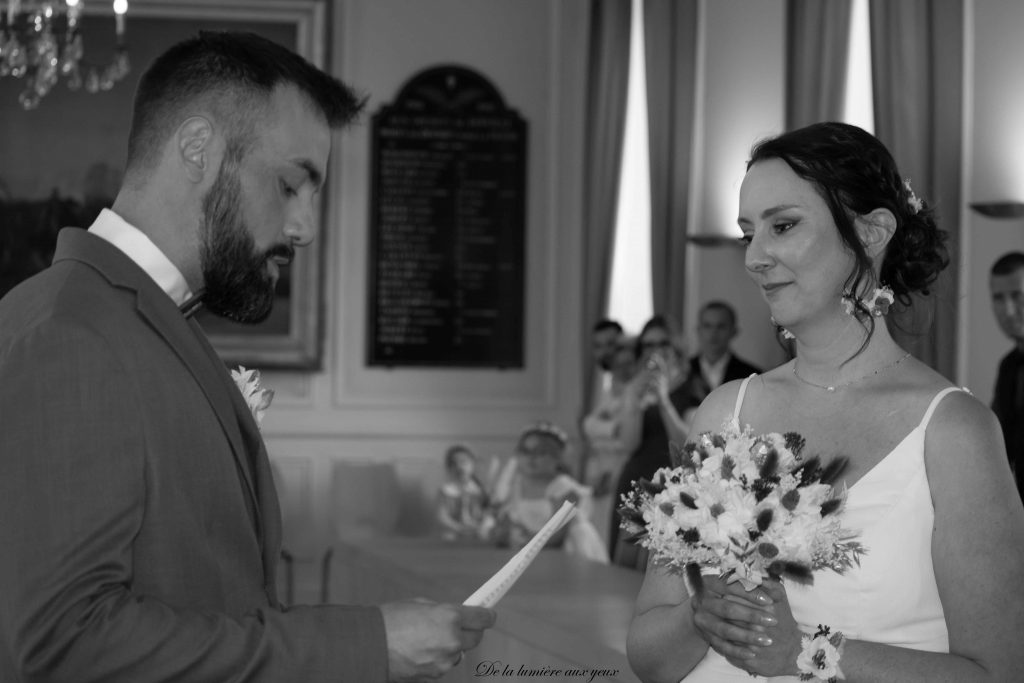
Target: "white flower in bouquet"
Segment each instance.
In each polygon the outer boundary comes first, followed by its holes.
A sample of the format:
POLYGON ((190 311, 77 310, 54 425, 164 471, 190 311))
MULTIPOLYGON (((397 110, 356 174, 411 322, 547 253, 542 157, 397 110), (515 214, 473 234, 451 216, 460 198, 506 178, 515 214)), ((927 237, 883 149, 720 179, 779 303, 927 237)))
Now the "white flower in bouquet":
POLYGON ((239 366, 238 370, 231 370, 231 374, 253 416, 259 429, 261 427, 264 414, 269 407, 274 395, 273 390, 262 388, 259 370, 247 369, 243 366, 239 366))
POLYGON ((700 568, 715 568, 728 581, 739 581, 749 591, 768 577, 785 577, 809 584, 814 570, 828 568, 841 572, 858 562, 864 548, 853 539, 855 534, 843 528, 839 518, 846 495, 831 486, 845 465, 845 459, 836 459, 824 468, 817 457, 803 459, 804 439, 797 433, 756 435, 733 420, 720 432, 702 434, 698 440, 672 450, 673 467, 658 470, 651 481, 634 482, 634 488, 622 498, 623 528, 637 536, 641 545, 651 550, 653 560, 698 581, 700 568))

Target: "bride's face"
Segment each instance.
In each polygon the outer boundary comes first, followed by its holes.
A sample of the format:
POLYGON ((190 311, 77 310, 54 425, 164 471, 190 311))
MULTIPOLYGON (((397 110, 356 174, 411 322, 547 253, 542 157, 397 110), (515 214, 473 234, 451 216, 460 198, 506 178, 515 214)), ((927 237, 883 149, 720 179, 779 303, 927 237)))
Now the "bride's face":
POLYGON ((809 182, 801 178, 781 159, 770 159, 755 163, 746 174, 740 190, 739 223, 747 243, 745 262, 748 273, 759 288, 777 323, 790 329, 807 320, 833 317, 843 314, 840 299, 845 281, 853 266, 853 256, 843 243, 832 216, 824 200, 809 182))

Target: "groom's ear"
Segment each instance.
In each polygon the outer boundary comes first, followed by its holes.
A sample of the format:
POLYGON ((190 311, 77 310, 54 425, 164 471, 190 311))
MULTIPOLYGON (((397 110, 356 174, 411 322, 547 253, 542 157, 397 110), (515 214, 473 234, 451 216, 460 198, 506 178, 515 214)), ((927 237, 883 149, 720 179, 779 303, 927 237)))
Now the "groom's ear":
POLYGON ((862 245, 869 256, 874 259, 883 254, 896 229, 897 222, 892 212, 884 208, 880 208, 854 218, 855 228, 862 245))
POLYGON ((177 159, 187 178, 194 183, 201 183, 212 167, 214 147, 212 143, 214 136, 213 126, 208 118, 201 116, 192 116, 184 121, 176 131, 175 144, 177 159))

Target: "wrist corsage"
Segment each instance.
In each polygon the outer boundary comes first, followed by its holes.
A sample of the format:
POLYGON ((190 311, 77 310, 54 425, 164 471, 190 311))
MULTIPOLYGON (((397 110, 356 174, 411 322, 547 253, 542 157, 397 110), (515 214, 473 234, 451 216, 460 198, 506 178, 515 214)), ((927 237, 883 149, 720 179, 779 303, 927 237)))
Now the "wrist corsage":
POLYGON ((799 673, 799 680, 804 681, 815 679, 832 683, 844 678, 839 665, 845 638, 841 632, 837 631, 833 633, 828 626, 820 625, 813 636, 802 636, 802 648, 796 662, 799 673))

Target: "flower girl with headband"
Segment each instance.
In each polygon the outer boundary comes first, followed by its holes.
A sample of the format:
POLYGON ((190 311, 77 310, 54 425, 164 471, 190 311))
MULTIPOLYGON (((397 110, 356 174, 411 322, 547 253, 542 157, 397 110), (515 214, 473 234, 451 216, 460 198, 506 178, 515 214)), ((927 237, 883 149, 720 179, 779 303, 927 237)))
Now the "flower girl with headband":
POLYGON ((590 519, 592 495, 591 488, 579 483, 565 472, 564 455, 568 445, 567 436, 559 427, 547 422, 539 422, 525 428, 520 435, 514 457, 509 460, 498 475, 493 491, 493 501, 498 509, 495 539, 500 545, 523 546, 537 533, 566 500, 576 503, 577 512, 569 523, 549 540, 548 547, 559 547, 566 552, 604 563, 608 562, 607 548, 590 519))

